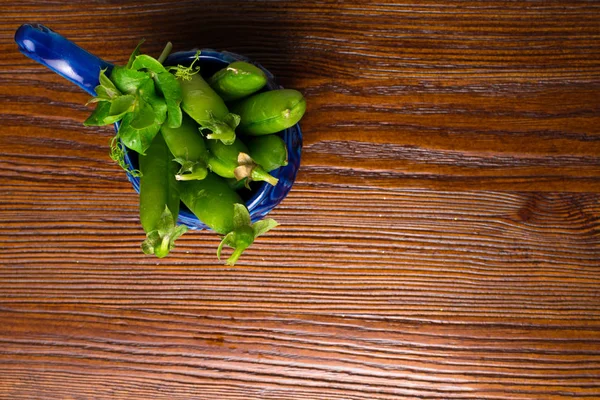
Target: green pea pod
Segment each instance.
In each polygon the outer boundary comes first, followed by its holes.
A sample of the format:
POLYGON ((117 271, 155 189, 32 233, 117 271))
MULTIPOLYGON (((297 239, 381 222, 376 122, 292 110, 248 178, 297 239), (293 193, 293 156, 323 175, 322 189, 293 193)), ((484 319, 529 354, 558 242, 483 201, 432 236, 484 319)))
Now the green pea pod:
POLYGON ((301 93, 295 90, 289 89, 280 89, 256 94, 244 99, 232 106, 232 111, 241 117, 241 122, 238 128, 243 133, 247 135, 257 136, 270 134, 278 132, 288 128, 296 124, 302 117, 306 109, 306 102, 301 93))
POLYGON ((219 259, 223 245, 228 245, 235 250, 226 263, 233 266, 244 250, 252 244, 256 237, 265 233, 278 224, 274 220, 270 219, 259 221, 252 225, 249 214, 240 197, 224 180, 211 172, 204 180, 181 181, 181 198, 185 205, 205 224, 217 233, 225 235, 217 251, 219 259))
POLYGON ((267 135, 263 136, 253 137, 246 141, 250 156, 255 162, 269 172, 277 169, 288 164, 287 155, 288 157, 286 143, 278 135, 267 135))
POLYGON ((230 64, 226 67, 217 72, 209 79, 208 83, 223 100, 227 101, 231 101, 240 99, 256 92, 265 86, 267 79, 265 73, 259 68, 249 63, 242 61, 237 61, 230 64))
POLYGON ((207 164, 209 156, 205 141, 198 130, 196 123, 189 116, 184 116, 181 125, 177 128, 172 128, 165 124, 161 128, 161 132, 171 152, 181 167, 175 176, 177 180, 185 180, 204 179, 207 174, 207 164))
POLYGON ((208 165, 211 170, 220 176, 226 178, 236 178, 238 181, 248 177, 247 184, 251 181, 265 181, 275 186, 279 180, 268 174, 260 165, 254 162, 248 154, 248 149, 244 143, 237 137, 231 145, 226 145, 218 141, 208 141, 208 147, 210 154, 208 165))
POLYGON ((182 93, 182 97, 181 108, 202 127, 211 131, 206 138, 220 140, 226 144, 231 144, 235 139, 235 130, 239 122, 239 116, 230 113, 224 102, 219 96, 197 72, 184 78, 177 78, 181 85, 182 93))
POLYGON ((145 254, 154 254, 160 258, 164 257, 173 249, 175 240, 188 230, 185 226, 176 226, 176 221, 179 211, 180 201, 178 183, 175 179, 175 173, 178 165, 172 161, 173 157, 161 135, 156 135, 145 154, 139 156, 139 164, 142 175, 140 179, 140 220, 147 237, 141 246, 145 254))

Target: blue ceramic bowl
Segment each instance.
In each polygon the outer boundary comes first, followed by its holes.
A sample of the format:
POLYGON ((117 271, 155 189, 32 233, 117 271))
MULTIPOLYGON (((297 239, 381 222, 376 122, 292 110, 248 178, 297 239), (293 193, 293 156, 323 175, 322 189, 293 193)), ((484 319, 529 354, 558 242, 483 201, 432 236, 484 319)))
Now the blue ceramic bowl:
MULTIPOLYGON (((15 40, 20 50, 24 54, 74 83, 87 92, 95 96, 94 88, 99 84, 98 77, 100 70, 104 68, 111 69, 113 65, 91 54, 45 26, 37 24, 21 26, 15 33, 15 40)), ((246 201, 246 205, 250 213, 253 222, 260 220, 286 197, 294 183, 300 162, 302 143, 302 136, 299 124, 277 134, 286 142, 288 153, 288 165, 270 173, 280 180, 275 187, 263 182, 255 184, 252 192, 246 201)), ((201 51, 199 63, 202 75, 207 77, 232 62, 241 60, 253 62, 242 56, 228 52, 221 52, 208 49, 201 51)), ((192 229, 208 229, 203 223, 182 204, 178 221, 192 229)), ((165 60, 165 65, 189 65, 195 56, 196 50, 173 53, 165 60)), ((266 73, 268 80, 265 90, 280 89, 271 73, 258 64, 254 63, 266 73)), ((126 161, 132 168, 137 168, 137 152, 127 152, 126 161)), ((139 179, 128 174, 128 178, 135 190, 139 192, 139 179)))

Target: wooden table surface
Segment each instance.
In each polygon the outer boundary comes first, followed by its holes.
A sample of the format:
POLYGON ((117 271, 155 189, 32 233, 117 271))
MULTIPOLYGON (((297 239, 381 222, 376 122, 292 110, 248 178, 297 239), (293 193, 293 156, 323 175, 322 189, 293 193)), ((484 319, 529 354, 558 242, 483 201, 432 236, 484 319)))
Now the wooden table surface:
POLYGON ((593 1, 422 1, 373 3, 369 1, 190 1, 132 2, 2 1, 0 16, 0 399, 364 399, 600 399, 600 3, 593 1), (106 60, 124 64, 140 38, 146 38, 145 51, 157 55, 168 40, 180 51, 196 47, 224 49, 247 55, 275 73, 282 85, 303 91, 309 106, 303 122, 304 150, 297 182, 286 200, 270 214, 282 225, 257 241, 235 267, 226 267, 215 258, 218 236, 208 232, 185 234, 169 258, 160 260, 142 255, 137 196, 121 170, 107 156, 112 129, 81 126, 89 111, 87 94, 19 53, 12 37, 20 23, 43 23, 106 60))

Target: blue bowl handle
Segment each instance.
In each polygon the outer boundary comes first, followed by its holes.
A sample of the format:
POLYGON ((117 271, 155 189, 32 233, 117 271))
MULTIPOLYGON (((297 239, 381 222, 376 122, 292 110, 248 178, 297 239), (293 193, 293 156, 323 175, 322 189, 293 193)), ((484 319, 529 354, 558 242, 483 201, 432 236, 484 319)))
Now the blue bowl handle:
POLYGON ((111 64, 93 55, 62 36, 41 24, 24 24, 18 28, 15 34, 15 41, 23 54, 72 82, 91 95, 95 95, 95 88, 99 83, 99 73, 102 68, 113 69, 111 64))

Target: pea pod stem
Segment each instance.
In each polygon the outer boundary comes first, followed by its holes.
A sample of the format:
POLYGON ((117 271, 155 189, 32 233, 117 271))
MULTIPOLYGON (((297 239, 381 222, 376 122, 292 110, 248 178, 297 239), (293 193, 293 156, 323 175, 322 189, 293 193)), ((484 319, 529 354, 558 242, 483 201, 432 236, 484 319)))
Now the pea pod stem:
POLYGON ((225 235, 218 247, 217 252, 217 257, 221 260, 221 253, 224 246, 226 245, 235 249, 225 264, 233 267, 242 254, 255 240, 259 236, 267 232, 279 224, 273 219, 267 219, 259 221, 253 224, 250 219, 249 213, 246 207, 241 204, 234 204, 233 217, 234 229, 225 235))
POLYGON ((176 240, 187 231, 187 227, 184 225, 176 225, 175 220, 171 211, 166 205, 156 228, 148 232, 146 238, 141 246, 144 253, 151 256, 153 254, 159 258, 165 258, 173 248, 176 240))
POLYGON ((205 162, 196 162, 174 159, 181 163, 181 168, 175 176, 177 181, 200 180, 204 179, 207 174, 207 170, 205 162))
MULTIPOLYGON (((247 248, 249 246, 243 246, 238 244, 237 247, 234 247, 234 250, 231 255, 226 262, 226 265, 230 266, 234 266, 236 262, 237 262, 239 258, 247 248)), ((223 239, 220 245, 220 250, 222 250, 222 246, 226 243, 226 239, 223 239)), ((218 257, 220 261, 220 253, 218 257)))
POLYGON ((256 181, 265 181, 273 185, 277 184, 278 179, 270 175, 248 155, 248 150, 245 144, 238 138, 230 145, 226 145, 218 141, 208 141, 208 146, 210 154, 208 165, 211 170, 222 177, 227 178, 231 178, 235 177, 238 181, 246 178, 256 181))
POLYGON ((234 169, 234 177, 239 181, 248 178, 246 181, 247 186, 252 181, 264 181, 274 186, 278 184, 278 179, 271 175, 259 165, 255 163, 253 159, 247 153, 240 152, 238 156, 238 162, 239 166, 234 169))
POLYGON ((278 224, 273 219, 267 219, 252 223, 248 211, 241 198, 234 190, 230 188, 227 182, 213 173, 209 173, 204 180, 200 180, 181 182, 181 198, 184 204, 205 224, 219 234, 224 236, 217 250, 217 255, 220 259, 221 253, 224 246, 232 247, 234 251, 227 261, 227 265, 234 265, 240 256, 254 241, 257 237, 267 232, 278 224))

